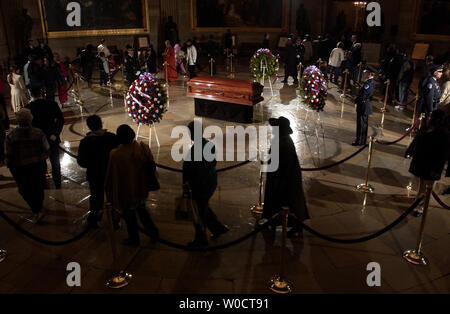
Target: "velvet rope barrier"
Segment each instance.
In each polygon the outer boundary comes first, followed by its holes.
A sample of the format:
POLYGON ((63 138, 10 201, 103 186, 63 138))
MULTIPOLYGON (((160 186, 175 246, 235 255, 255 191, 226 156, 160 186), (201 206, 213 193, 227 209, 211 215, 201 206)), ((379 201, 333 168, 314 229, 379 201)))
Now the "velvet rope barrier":
POLYGON ((375 140, 375 144, 376 143, 380 145, 387 146, 394 145, 400 142, 406 138, 408 136, 416 129, 419 124, 419 120, 416 120, 414 127, 410 128, 407 132, 407 133, 402 136, 402 137, 395 141, 391 142, 387 142, 379 140, 375 140))
POLYGON ((438 203, 440 206, 447 210, 450 210, 450 206, 446 205, 439 197, 434 191, 432 194, 434 198, 438 203))
POLYGON ((37 236, 36 236, 25 230, 10 218, 2 211, 0 209, 0 217, 1 217, 10 225, 19 232, 21 233, 25 236, 39 243, 50 246, 62 246, 70 244, 78 241, 82 239, 92 228, 91 224, 87 225, 86 229, 79 234, 72 238, 64 241, 54 241, 43 239, 37 236))
POLYGON ((289 215, 299 222, 305 230, 317 237, 330 242, 344 244, 354 244, 366 242, 377 238, 386 233, 397 226, 401 222, 409 216, 422 201, 423 197, 414 202, 412 206, 396 220, 391 224, 379 231, 371 235, 367 236, 357 239, 339 239, 324 235, 305 224, 297 218, 293 213, 289 215))

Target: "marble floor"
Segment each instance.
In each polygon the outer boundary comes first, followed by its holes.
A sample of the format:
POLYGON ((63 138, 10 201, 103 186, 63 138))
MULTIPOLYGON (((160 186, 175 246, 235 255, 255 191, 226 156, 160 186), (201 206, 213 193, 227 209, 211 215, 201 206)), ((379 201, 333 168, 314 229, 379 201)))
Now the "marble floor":
MULTIPOLYGON (((229 293, 242 294, 269 293, 267 282, 280 269, 281 229, 275 234, 263 232, 245 242, 227 249, 208 253, 188 252, 156 244, 143 237, 139 248, 123 247, 119 242, 127 236, 124 226, 116 234, 118 253, 117 265, 134 275, 129 287, 116 291, 108 289, 104 283, 115 272, 106 223, 77 242, 61 247, 44 246, 26 238, 0 219, 0 249, 8 250, 8 258, 0 264, 0 293, 192 293, 196 294, 229 293), (81 264, 81 287, 67 287, 67 265, 70 261, 81 264)), ((420 225, 420 219, 409 217, 391 231, 371 241, 352 245, 334 244, 317 238, 306 232, 302 239, 288 240, 286 252, 286 276, 294 285, 294 294, 321 293, 450 293, 450 213, 432 200, 423 242, 423 251, 430 263, 428 267, 411 266, 401 257, 404 251, 415 247, 420 225), (381 265, 381 287, 367 287, 367 265, 374 261, 381 265)), ((397 219, 413 202, 417 185, 408 171, 410 161, 403 158, 404 152, 410 141, 409 137, 394 146, 375 146, 370 179, 376 193, 365 196, 354 188, 364 181, 367 163, 367 150, 349 162, 326 171, 304 173, 304 186, 311 218, 306 223, 322 233, 339 238, 358 238, 378 231, 397 219), (413 190, 406 189, 412 183, 413 190)), ((270 117, 286 116, 295 130, 293 136, 303 168, 323 166, 346 157, 357 151, 350 144, 354 139, 356 114, 351 98, 346 100, 344 115, 341 119, 340 93, 334 84, 330 84, 330 93, 325 111, 321 113, 319 122, 299 106, 296 88, 292 84, 283 85, 280 78, 274 84, 274 96, 267 87, 264 91, 265 100, 255 108, 255 125, 267 125, 270 117)), ((31 225, 24 220, 29 213, 7 168, 0 168, 0 209, 25 229, 45 239, 66 240, 84 229, 79 220, 87 211, 89 191, 84 172, 69 155, 61 155, 63 170, 63 190, 47 190, 45 204, 47 215, 39 225, 31 225)), ((218 244, 229 242, 252 231, 256 222, 249 209, 258 202, 259 163, 255 162, 219 175, 219 187, 211 202, 211 206, 232 231, 219 240, 218 244)), ((106 128, 113 131, 121 124, 127 123, 135 127, 124 110, 121 92, 115 90, 112 104, 107 89, 88 89, 83 83, 82 96, 85 103, 85 115, 81 116, 77 107, 64 108, 66 123, 62 136, 64 146, 76 155, 79 142, 87 131, 85 117, 96 112, 102 117, 106 128)), ((150 195, 148 205, 163 238, 182 244, 189 242, 194 234, 192 224, 175 219, 175 198, 181 194, 181 175, 159 168, 161 190, 150 195)), ((170 108, 157 130, 161 147, 153 140, 152 149, 158 163, 179 169, 182 165, 173 161, 170 154, 172 146, 177 140, 170 137, 173 126, 188 124, 194 117, 194 100, 186 97, 187 79, 180 77, 170 88, 170 108)), ((370 119, 370 134, 388 141, 399 138, 411 123, 412 111, 398 112, 389 107, 383 130, 379 128, 382 104, 377 91, 374 114, 370 119)), ((235 124, 205 118, 204 124, 223 127, 235 124)), ((235 78, 250 79, 246 65, 241 65, 235 78)), ((435 185, 439 195, 450 183, 447 178, 435 185)), ((219 162, 218 169, 234 164, 219 162)), ((442 200, 449 204, 450 198, 442 196, 442 200)))

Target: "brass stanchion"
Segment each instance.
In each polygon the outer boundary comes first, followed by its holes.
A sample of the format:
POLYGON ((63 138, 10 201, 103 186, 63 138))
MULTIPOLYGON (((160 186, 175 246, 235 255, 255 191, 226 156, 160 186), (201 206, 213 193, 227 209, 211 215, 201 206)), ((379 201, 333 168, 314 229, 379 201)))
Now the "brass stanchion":
POLYGON ((133 276, 125 271, 118 271, 117 258, 117 251, 114 230, 112 216, 112 212, 113 208, 111 204, 106 204, 106 210, 108 222, 108 230, 113 258, 113 267, 116 274, 109 279, 106 284, 108 288, 115 289, 120 289, 126 287, 130 282, 133 276))
POLYGON ((298 66, 298 80, 299 84, 298 87, 301 88, 302 71, 302 63, 300 62, 298 66))
POLYGON ((285 279, 285 253, 286 247, 287 231, 289 215, 289 208, 283 207, 281 212, 282 218, 282 225, 283 229, 282 236, 281 256, 280 273, 279 275, 275 275, 269 282, 269 289, 274 292, 278 294, 288 294, 292 292, 293 288, 293 284, 285 279))
POLYGON ((233 64, 233 60, 234 56, 232 52, 230 55, 230 74, 234 74, 233 64))
MULTIPOLYGON (((262 217, 264 207, 263 198, 263 184, 264 186, 263 177, 263 173, 264 172, 260 171, 259 194, 259 201, 257 205, 251 207, 251 211, 254 217, 258 220, 260 220, 262 217)), ((263 165, 263 162, 261 162, 261 165, 263 165)))
POLYGON ((361 83, 361 76, 363 63, 361 61, 358 66, 359 68, 358 76, 357 81, 357 83, 361 83))
POLYGON ((212 57, 209 62, 210 64, 211 76, 214 76, 214 65, 215 61, 212 57))
POLYGON ((167 110, 169 110, 170 106, 170 93, 169 89, 170 85, 169 85, 168 68, 169 64, 166 62, 165 61, 163 65, 165 68, 166 81, 167 99, 167 110))
POLYGON ((343 118, 345 109, 345 103, 346 93, 348 81, 348 78, 349 72, 347 68, 344 72, 345 76, 344 83, 343 94, 341 95, 342 101, 341 115, 341 119, 343 118))
POLYGON ((6 260, 7 256, 7 251, 5 250, 0 250, 0 263, 6 260))
POLYGON ((424 122, 426 115, 422 113, 419 119, 420 120, 419 125, 419 130, 421 130, 423 128, 424 124, 424 122))
POLYGON ((370 170, 372 161, 373 151, 374 146, 375 138, 371 137, 370 140, 369 148, 368 165, 366 175, 366 179, 365 183, 361 184, 357 186, 358 191, 362 192, 363 193, 372 193, 374 192, 374 188, 370 185, 369 184, 370 174, 370 170))
MULTIPOLYGON (((419 99, 419 95, 416 95, 415 100, 414 111, 412 120, 411 125, 412 126, 405 131, 409 131, 413 129, 415 125, 416 122, 417 108, 418 103, 419 99)), ((412 132, 410 135, 411 138, 412 134, 412 132)))
POLYGON ((432 185, 427 185, 426 190, 425 200, 424 207, 424 211, 416 248, 415 250, 409 250, 404 253, 403 256, 408 262, 415 265, 419 265, 426 266, 428 265, 428 261, 424 254, 421 252, 422 247, 423 235, 426 223, 426 219, 428 214, 431 195, 433 189, 432 185))
POLYGON ((110 72, 108 75, 109 79, 108 81, 109 87, 110 99, 111 107, 114 108, 113 96, 112 87, 112 80, 110 72))
POLYGON ((387 111, 387 104, 389 91, 390 85, 391 83, 389 79, 386 82, 386 92, 384 101, 384 105, 382 109, 381 108, 382 118, 380 126, 382 130, 384 128, 385 114, 387 111))

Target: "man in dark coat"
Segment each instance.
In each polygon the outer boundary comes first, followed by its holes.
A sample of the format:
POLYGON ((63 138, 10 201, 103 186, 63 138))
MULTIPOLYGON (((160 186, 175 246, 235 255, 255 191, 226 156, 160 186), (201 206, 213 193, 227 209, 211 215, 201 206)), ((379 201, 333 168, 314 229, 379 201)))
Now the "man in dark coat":
POLYGON ((211 239, 215 240, 222 235, 229 231, 228 227, 222 224, 209 206, 209 201, 217 188, 218 182, 216 167, 217 162, 215 156, 215 146, 200 135, 196 135, 196 132, 203 133, 203 128, 201 122, 195 121, 190 123, 188 127, 194 144, 185 159, 183 166, 183 183, 188 191, 184 191, 189 194, 189 188, 192 193, 192 197, 196 204, 197 210, 194 214, 195 240, 188 245, 193 246, 204 246, 208 245, 206 233, 206 228, 208 228, 212 234, 211 239), (205 157, 204 151, 206 145, 210 146, 210 151, 213 156, 213 161, 208 161, 205 157), (195 150, 199 150, 201 154, 201 160, 196 160, 197 155, 195 150))
POLYGON ((125 71, 124 71, 128 85, 130 86, 138 77, 140 69, 140 65, 138 60, 135 56, 135 50, 132 48, 128 48, 125 57, 124 61, 125 71))
POLYGON ((56 65, 54 61, 45 57, 44 62, 43 70, 45 90, 45 98, 49 100, 54 100, 55 98, 56 89, 61 87, 64 83, 64 78, 60 67, 56 65))
MULTIPOLYGON (((287 206, 294 215, 301 221, 309 220, 309 215, 307 209, 305 196, 302 183, 302 175, 301 168, 294 143, 290 135, 293 134, 293 130, 291 129, 289 120, 283 117, 276 119, 270 119, 269 122, 271 126, 279 128, 279 138, 275 138, 271 150, 273 152, 273 145, 279 145, 279 168, 274 172, 267 173, 267 178, 264 205, 263 218, 270 219, 276 214, 280 212, 283 206, 287 206)), ((296 237, 302 232, 302 227, 297 221, 293 221, 293 227, 289 232, 289 237, 296 237)))
POLYGON ((367 141, 368 133, 368 123, 369 117, 373 112, 373 106, 371 101, 374 91, 375 87, 374 74, 377 71, 373 68, 368 66, 368 70, 364 70, 363 78, 365 82, 361 88, 355 102, 357 106, 357 124, 356 141, 351 145, 356 146, 361 146, 366 145, 367 141))
POLYGON ((94 68, 96 64, 96 50, 93 45, 89 44, 88 44, 86 48, 81 52, 80 59, 80 64, 82 68, 82 75, 84 79, 88 82, 89 87, 91 87, 92 81, 92 76, 94 68))
POLYGON ((290 39, 287 44, 286 48, 285 65, 285 78, 283 82, 285 84, 289 83, 288 82, 289 77, 292 76, 294 80, 294 85, 298 85, 298 79, 297 58, 297 52, 295 47, 294 44, 291 39, 290 39))
POLYGON ((41 87, 33 87, 31 90, 32 102, 25 107, 30 110, 33 117, 32 127, 41 129, 45 134, 50 145, 50 160, 52 168, 52 173, 53 179, 56 189, 61 189, 61 173, 60 158, 59 145, 61 141, 60 137, 64 124, 64 118, 60 108, 56 102, 52 100, 44 99, 41 87))
POLYGON ((115 135, 103 129, 103 124, 101 118, 94 114, 87 119, 87 125, 91 132, 80 142, 77 161, 80 167, 87 169, 87 180, 89 183, 91 196, 90 197, 90 214, 87 221, 93 226, 97 226, 97 222, 101 220, 100 212, 103 210, 105 181, 109 158, 111 151, 119 146, 115 135))

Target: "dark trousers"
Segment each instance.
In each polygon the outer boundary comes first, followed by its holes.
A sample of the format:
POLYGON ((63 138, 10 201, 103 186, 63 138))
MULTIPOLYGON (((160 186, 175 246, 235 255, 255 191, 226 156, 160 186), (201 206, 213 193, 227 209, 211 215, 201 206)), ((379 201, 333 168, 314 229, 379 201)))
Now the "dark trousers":
POLYGON ((158 234, 158 230, 152 219, 148 210, 144 204, 143 204, 134 209, 128 209, 123 212, 125 220, 127 225, 127 229, 129 236, 130 240, 135 241, 139 241, 140 237, 139 238, 139 233, 136 214, 139 215, 140 220, 145 230, 152 236, 158 234))
POLYGON ((330 66, 330 80, 334 80, 333 81, 336 85, 338 82, 339 77, 341 73, 341 68, 339 67, 330 66))
MULTIPOLYGON (((298 82, 298 70, 296 66, 287 66, 286 64, 285 69, 285 78, 284 80, 286 83, 291 75, 294 80, 294 82, 298 82)), ((268 78, 268 77, 269 76, 265 77, 268 78)))
POLYGON ((209 206, 209 199, 197 198, 195 201, 197 206, 198 216, 199 221, 194 221, 194 224, 196 232, 196 240, 203 241, 207 240, 206 233, 206 227, 213 234, 219 233, 225 229, 225 227, 218 219, 216 215, 209 206))
POLYGON ((398 100, 401 105, 405 105, 407 104, 409 92, 410 84, 409 82, 399 82, 398 87, 398 92, 399 96, 398 100))
POLYGON ((100 212, 103 210, 104 206, 104 180, 89 180, 90 192, 91 195, 89 200, 90 204, 90 215, 88 219, 89 221, 93 222, 97 222, 101 220, 100 212))
POLYGON ((195 73, 196 65, 188 65, 188 69, 190 78, 194 78, 198 76, 195 73))
POLYGON ((360 142, 359 143, 364 145, 367 143, 368 131, 368 124, 369 116, 365 114, 362 114, 358 113, 357 116, 357 125, 356 142, 360 142))
MULTIPOLYGON (((57 189, 61 189, 61 171, 60 158, 59 143, 48 140, 50 145, 50 155, 49 157, 52 169, 52 175, 54 184, 57 189)), ((45 170, 47 171, 47 165, 45 170)))
POLYGON ((10 169, 11 173, 15 180, 18 186, 19 193, 27 203, 33 212, 33 213, 37 214, 41 212, 42 210, 44 198, 44 191, 46 184, 46 161, 44 161, 29 165, 25 166, 17 167, 11 167, 10 169))
POLYGON ((108 82, 108 76, 106 72, 102 70, 100 70, 100 86, 104 86, 103 85, 107 86, 108 82))

